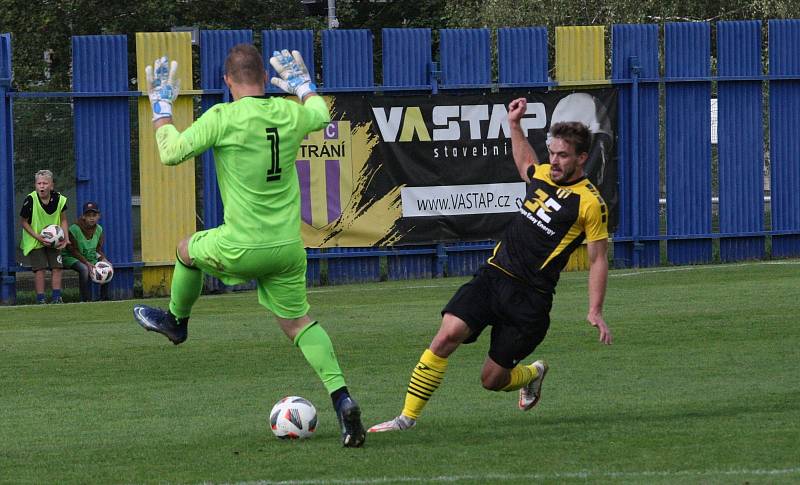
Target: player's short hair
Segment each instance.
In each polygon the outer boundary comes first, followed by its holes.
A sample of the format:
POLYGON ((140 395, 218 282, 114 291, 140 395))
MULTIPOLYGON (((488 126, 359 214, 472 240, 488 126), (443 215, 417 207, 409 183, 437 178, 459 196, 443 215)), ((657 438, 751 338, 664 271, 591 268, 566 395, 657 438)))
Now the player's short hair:
POLYGON ((231 48, 225 62, 225 74, 233 81, 240 84, 264 84, 266 80, 266 76, 263 59, 260 53, 252 44, 244 43, 240 43, 231 48))
POLYGON ((580 122, 557 122, 550 127, 550 136, 553 138, 559 138, 572 145, 575 149, 576 156, 582 153, 588 153, 591 145, 591 134, 587 126, 580 122))
POLYGON ((39 178, 47 178, 51 180, 52 182, 53 178, 53 174, 50 170, 45 169, 41 170, 40 170, 35 173, 35 181, 39 178))

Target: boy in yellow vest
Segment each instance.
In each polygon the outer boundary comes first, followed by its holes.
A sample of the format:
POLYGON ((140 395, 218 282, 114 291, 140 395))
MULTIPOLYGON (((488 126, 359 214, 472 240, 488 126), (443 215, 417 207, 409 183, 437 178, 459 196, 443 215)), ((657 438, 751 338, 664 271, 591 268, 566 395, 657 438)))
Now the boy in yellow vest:
POLYGON ((37 304, 45 304, 45 270, 50 270, 52 275, 52 290, 51 303, 63 303, 61 295, 62 267, 62 260, 60 252, 69 242, 68 224, 66 214, 66 208, 67 198, 54 190, 53 173, 48 170, 41 170, 35 173, 35 190, 25 198, 20 213, 20 224, 23 228, 20 246, 24 255, 28 260, 35 277, 36 300, 37 304), (60 225, 64 232, 66 239, 55 247, 51 247, 40 234, 43 229, 51 224, 60 225))

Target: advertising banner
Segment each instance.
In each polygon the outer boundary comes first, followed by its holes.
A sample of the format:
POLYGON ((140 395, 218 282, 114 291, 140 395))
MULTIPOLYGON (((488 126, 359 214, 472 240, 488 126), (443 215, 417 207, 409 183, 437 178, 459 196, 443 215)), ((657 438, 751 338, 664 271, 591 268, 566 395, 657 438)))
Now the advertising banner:
POLYGON ((547 164, 547 129, 556 121, 581 121, 589 127, 593 139, 586 167, 587 176, 598 187, 610 210, 610 231, 616 223, 617 190, 616 127, 617 98, 615 88, 580 91, 506 91, 498 93, 380 96, 373 94, 345 94, 327 97, 333 120, 325 129, 310 135, 298 151, 297 169, 302 201, 303 236, 307 247, 364 247, 496 239, 522 199, 526 188, 514 165, 507 113, 508 102, 519 97, 527 98, 528 108, 521 124, 540 161, 547 164))

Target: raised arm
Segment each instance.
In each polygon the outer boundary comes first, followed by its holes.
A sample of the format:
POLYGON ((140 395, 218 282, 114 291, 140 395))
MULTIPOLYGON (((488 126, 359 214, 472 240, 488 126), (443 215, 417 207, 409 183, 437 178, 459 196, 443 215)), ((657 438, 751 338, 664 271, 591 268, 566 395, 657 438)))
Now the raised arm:
POLYGON ((587 317, 587 321, 593 326, 597 328, 599 333, 599 342, 608 345, 612 344, 612 335, 602 315, 603 304, 606 291, 608 274, 608 262, 607 257, 608 239, 600 240, 588 242, 588 254, 590 266, 588 287, 589 295, 589 309, 587 317))
POLYGON ((172 124, 172 107, 179 94, 179 79, 177 75, 178 63, 175 61, 171 61, 165 56, 155 60, 153 66, 146 66, 145 70, 146 80, 146 87, 151 104, 153 115, 152 119, 155 130, 167 124, 172 124))
POLYGON ((176 165, 202 152, 211 145, 206 140, 212 138, 201 130, 195 129, 197 133, 192 137, 193 143, 189 142, 177 129, 174 125, 172 116, 173 104, 178 96, 180 83, 177 74, 178 64, 165 56, 155 60, 153 66, 147 66, 145 70, 146 76, 146 85, 153 114, 152 120, 156 135, 156 141, 161 162, 165 165, 176 165))
POLYGON ((509 102, 508 113, 508 119, 511 132, 512 152, 514 160, 521 178, 526 182, 530 182, 528 175, 528 170, 531 166, 539 163, 536 155, 526 136, 521 127, 520 121, 526 112, 527 106, 527 100, 524 98, 519 98, 509 102))
POLYGON ((279 76, 270 78, 270 83, 289 94, 297 96, 303 106, 303 110, 306 114, 300 122, 304 125, 298 128, 302 131, 311 132, 320 130, 330 123, 330 112, 324 99, 317 94, 315 84, 313 83, 306 65, 300 52, 295 50, 290 52, 285 49, 280 51, 275 50, 269 62, 279 76))

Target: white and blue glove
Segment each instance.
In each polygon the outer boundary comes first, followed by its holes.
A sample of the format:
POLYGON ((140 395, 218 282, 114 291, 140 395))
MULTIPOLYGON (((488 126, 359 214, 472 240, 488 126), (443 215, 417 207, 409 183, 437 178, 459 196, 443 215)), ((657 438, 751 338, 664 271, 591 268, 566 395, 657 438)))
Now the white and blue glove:
POLYGON ((273 55, 270 59, 270 63, 280 77, 275 77, 271 78, 270 82, 287 93, 296 95, 301 101, 310 94, 316 93, 316 86, 311 80, 308 70, 300 53, 294 49, 291 53, 285 49, 279 52, 274 50, 273 55))
POLYGON ((152 108, 153 114, 153 121, 172 116, 172 106, 179 93, 179 80, 176 75, 178 66, 177 60, 170 63, 167 57, 164 56, 155 60, 153 67, 147 66, 145 70, 148 93, 152 108))

